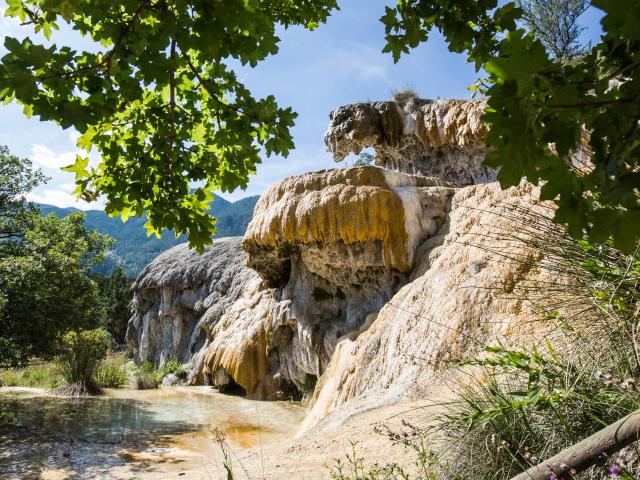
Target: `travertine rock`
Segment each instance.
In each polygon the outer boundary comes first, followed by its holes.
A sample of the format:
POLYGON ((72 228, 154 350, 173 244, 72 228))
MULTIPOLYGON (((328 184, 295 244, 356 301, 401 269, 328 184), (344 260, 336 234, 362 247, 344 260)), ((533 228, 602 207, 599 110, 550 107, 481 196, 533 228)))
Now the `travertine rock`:
POLYGON ((361 327, 367 315, 377 312, 406 281, 413 264, 415 250, 423 241, 436 232, 444 220, 453 190, 438 179, 412 176, 375 167, 367 166, 347 169, 321 171, 287 178, 272 187, 260 198, 242 244, 248 253, 248 262, 268 283, 279 290, 279 310, 267 330, 266 339, 279 330, 279 346, 271 349, 270 362, 282 376, 301 390, 307 389, 310 380, 322 374, 329 361, 338 338, 361 327))
POLYGON ((313 395, 307 428, 336 409, 351 412, 422 395, 445 369, 448 360, 463 358, 473 352, 478 342, 519 332, 535 314, 517 290, 542 279, 541 255, 518 242, 497 243, 496 235, 517 237, 519 224, 503 212, 514 206, 549 213, 537 202, 537 190, 527 183, 502 191, 497 183, 475 185, 495 178, 495 172, 480 164, 487 150, 484 144, 485 128, 480 119, 484 101, 429 101, 402 94, 393 101, 351 105, 335 110, 326 140, 337 160, 370 145, 377 149, 377 165, 321 171, 287 178, 271 187, 259 200, 241 247, 239 239, 219 240, 201 256, 180 245, 157 258, 134 284, 136 312, 130 322, 128 338, 138 360, 163 361, 171 357, 193 363, 191 382, 242 387, 250 396, 267 399, 283 398, 295 390, 313 395), (505 253, 519 257, 519 262, 505 261, 505 253))
POLYGON ((181 244, 161 254, 143 270, 132 287, 134 293, 132 317, 129 322, 127 333, 127 343, 137 362, 150 361, 162 364, 169 359, 176 359, 184 363, 192 361, 208 341, 207 332, 212 329, 229 306, 242 295, 251 280, 260 282, 259 276, 245 265, 245 257, 239 236, 218 240, 201 255, 188 248, 187 244, 181 244))
POLYGON ((331 122, 324 141, 336 162, 340 162, 350 153, 360 153, 363 148, 371 147, 375 148, 375 163, 388 169, 427 176, 434 176, 459 185, 490 182, 496 179, 496 171, 482 164, 487 150, 484 140, 488 129, 480 119, 487 100, 422 100, 412 94, 399 94, 395 100, 344 105, 330 114, 331 122))
POLYGON ((324 171, 288 178, 275 185, 262 196, 243 242, 244 249, 248 252, 248 264, 259 273, 247 268, 237 239, 219 240, 201 256, 182 245, 163 254, 145 269, 134 285, 136 312, 130 323, 128 338, 138 360, 164 361, 171 357, 193 364, 191 383, 209 383, 219 386, 238 384, 252 397, 277 398, 288 385, 309 393, 329 362, 338 338, 361 328, 368 315, 376 312, 407 282, 418 246, 437 232, 445 219, 453 189, 438 179, 412 176, 369 166, 356 168, 324 171))
POLYGON ((528 289, 547 274, 538 267, 541 257, 539 252, 529 250, 524 243, 516 240, 522 224, 504 213, 515 207, 538 210, 542 214, 548 214, 548 208, 540 206, 537 200, 537 190, 527 184, 502 191, 497 183, 465 187, 455 194, 447 221, 437 236, 427 241, 420 251, 412 281, 403 287, 380 311, 370 327, 358 335, 353 333, 340 339, 330 363, 320 379, 312 401, 313 405, 306 424, 310 426, 336 408, 349 402, 368 408, 410 398, 425 398, 436 375, 447 368, 447 360, 459 360, 477 349, 478 342, 490 342, 497 337, 507 338, 539 315, 526 301, 527 295, 517 291, 526 284, 528 289))
MULTIPOLYGON (((354 272, 360 263, 364 266, 378 266, 407 273, 412 267, 413 253, 418 244, 434 233, 445 215, 447 200, 454 191, 439 179, 406 175, 374 167, 364 166, 346 169, 325 170, 287 178, 271 187, 259 200, 242 244, 249 255, 249 264, 273 285, 281 284, 288 279, 293 250, 302 247, 315 248, 311 256, 323 255, 329 263, 346 264, 351 273, 340 280, 344 282, 355 281, 354 272), (337 245, 330 254, 326 250, 328 245, 337 245)), ((319 269, 327 263, 321 260, 318 264, 319 269)))

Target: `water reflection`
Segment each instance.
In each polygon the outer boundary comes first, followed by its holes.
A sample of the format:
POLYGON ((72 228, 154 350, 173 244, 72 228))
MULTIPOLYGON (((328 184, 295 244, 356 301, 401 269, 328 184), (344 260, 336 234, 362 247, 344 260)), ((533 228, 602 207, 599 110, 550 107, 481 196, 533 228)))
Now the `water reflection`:
POLYGON ((163 437, 197 431, 203 431, 215 426, 228 429, 232 438, 242 432, 245 437, 242 446, 248 446, 258 439, 258 432, 265 435, 290 435, 298 428, 303 416, 303 410, 295 405, 283 403, 254 402, 236 397, 229 397, 204 390, 178 389, 166 389, 151 391, 123 390, 110 391, 107 396, 76 399, 49 396, 45 394, 30 394, 0 391, 0 424, 39 428, 51 433, 61 434, 67 437, 103 443, 116 443, 135 440, 137 436, 154 437, 163 437))
MULTIPOLYGON (((127 399, 105 398, 65 399, 49 397, 33 397, 28 399, 15 395, 0 395, 0 423, 26 427, 38 427, 52 433, 58 433, 74 438, 110 443, 121 442, 128 432, 132 433, 143 431, 147 433, 171 434, 173 430, 185 430, 181 422, 168 422, 156 416, 148 403, 127 399)), ((192 428, 203 428, 199 425, 191 424, 192 428)))

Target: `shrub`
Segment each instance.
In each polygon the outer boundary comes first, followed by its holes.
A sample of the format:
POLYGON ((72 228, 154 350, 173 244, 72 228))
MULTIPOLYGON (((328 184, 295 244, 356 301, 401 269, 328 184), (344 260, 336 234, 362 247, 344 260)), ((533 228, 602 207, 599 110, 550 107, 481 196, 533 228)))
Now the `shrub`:
MULTIPOLYGON (((519 210, 513 220, 523 225, 518 238, 545 255, 542 267, 553 274, 554 281, 527 293, 527 301, 533 295, 539 305, 562 305, 562 313, 551 306, 540 320, 540 330, 547 332, 547 340, 539 345, 499 345, 486 348, 483 357, 462 363, 466 375, 464 384, 459 387, 457 401, 446 403, 447 412, 438 419, 447 449, 447 461, 456 472, 448 472, 442 478, 467 478, 471 480, 487 480, 509 478, 546 459, 640 408, 640 399, 636 386, 640 378, 640 363, 637 353, 637 326, 640 301, 640 256, 624 255, 607 244, 595 245, 571 239, 564 230, 545 219, 519 210)), ((597 480, 611 478, 609 467, 621 473, 621 478, 640 478, 640 446, 635 444, 606 459, 605 464, 590 469, 575 478, 597 480)))
MULTIPOLYGON (((574 357, 575 351, 568 357, 549 346, 547 351, 508 350, 502 347, 488 348, 486 358, 472 362, 484 371, 460 389, 459 404, 454 404, 443 423, 444 429, 452 441, 453 463, 459 475, 466 474, 471 479, 497 479, 510 478, 640 408, 640 399, 633 384, 622 372, 619 364, 600 373, 587 358, 574 357)), ((625 450, 610 463, 620 462, 629 465, 637 459, 637 454, 625 450)), ((609 478, 608 469, 596 469, 584 478, 599 479, 609 478)))
POLYGON ((115 365, 107 364, 99 368, 96 377, 97 384, 103 387, 110 388, 115 388, 127 384, 127 373, 122 368, 115 365))
POLYGON ((173 374, 182 380, 186 379, 187 373, 180 362, 174 359, 169 359, 163 366, 159 368, 157 374, 158 382, 161 382, 164 377, 169 374, 173 374))
POLYGON ((105 359, 109 345, 109 334, 103 329, 94 329, 96 330, 73 331, 66 333, 59 342, 59 354, 58 361, 63 376, 68 385, 59 389, 58 393, 70 396, 79 396, 89 394, 99 394, 101 391, 96 381, 96 373, 101 362, 105 359))

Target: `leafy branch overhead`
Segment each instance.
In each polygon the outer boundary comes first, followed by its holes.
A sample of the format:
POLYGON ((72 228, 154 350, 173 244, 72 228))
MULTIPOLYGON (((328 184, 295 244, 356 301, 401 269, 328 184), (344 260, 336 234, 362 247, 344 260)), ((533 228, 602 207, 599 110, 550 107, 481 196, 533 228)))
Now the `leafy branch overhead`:
POLYGON ((211 240, 215 220, 207 213, 213 190, 230 191, 244 186, 260 161, 260 152, 286 155, 294 145, 289 131, 297 115, 289 108, 280 108, 272 96, 257 100, 235 75, 233 65, 254 65, 278 51, 276 26, 304 25, 311 30, 326 19, 336 5, 335 0, 308 0, 301 2, 280 0, 184 1, 180 0, 9 0, 5 15, 16 18, 49 38, 62 22, 102 46, 99 52, 79 52, 67 46, 44 46, 27 37, 23 41, 5 37, 6 54, 0 62, 0 101, 22 103, 26 116, 37 115, 43 120, 53 120, 65 128, 74 127, 82 134, 77 144, 88 152, 95 146, 101 158, 99 165, 91 167, 88 156, 80 156, 67 170, 76 174, 77 195, 89 201, 103 195, 109 215, 139 216, 147 211, 149 234, 168 229, 187 234, 192 245, 200 249, 211 240))
POLYGON ((489 74, 481 91, 490 97, 484 119, 489 125, 488 143, 493 147, 485 163, 500 168, 499 178, 503 186, 515 185, 524 177, 533 182, 543 184, 542 195, 544 199, 555 199, 558 205, 556 220, 567 225, 574 236, 580 237, 585 233, 593 242, 603 242, 612 237, 616 246, 628 252, 634 249, 640 237, 640 0, 593 0, 590 5, 601 10, 603 35, 600 41, 582 56, 568 62, 546 49, 540 39, 522 28, 519 22, 524 12, 513 1, 499 6, 498 0, 402 0, 395 9, 388 7, 382 20, 386 29, 387 51, 393 54, 395 60, 426 40, 434 29, 442 31, 451 51, 467 54, 478 70, 483 69, 489 74), (583 149, 591 155, 588 167, 567 160, 571 154, 583 149))
MULTIPOLYGON (((80 130, 79 145, 88 151, 95 145, 102 159, 98 166, 90 166, 88 158, 80 157, 68 169, 76 174, 77 194, 88 200, 104 196, 107 213, 125 218, 147 212, 149 233, 158 233, 164 228, 187 234, 192 245, 199 248, 210 242, 215 220, 206 213, 213 189, 228 191, 245 186, 260 160, 259 153, 286 155, 294 145, 289 131, 296 115, 288 108, 280 108, 273 97, 255 99, 234 74, 233 65, 252 65, 277 52, 276 26, 303 25, 312 30, 337 8, 337 0, 123 0, 8 0, 6 13, 49 37, 62 21, 103 47, 100 53, 78 52, 69 47, 48 47, 7 37, 4 44, 9 52, 0 62, 0 100, 21 102, 25 113, 80 130)), ((465 53, 477 69, 489 75, 478 84, 480 92, 490 97, 484 119, 489 125, 488 143, 493 147, 485 163, 500 168, 499 178, 503 186, 516 185, 523 177, 542 186, 543 198, 557 200, 556 221, 568 225, 571 234, 601 243, 612 237, 616 246, 630 252, 640 239, 640 27, 640 0, 592 0, 591 5, 602 13, 603 38, 582 55, 575 43, 581 29, 575 24, 588 3, 580 0, 541 0, 502 2, 495 0, 399 0, 396 7, 387 7, 382 20, 386 30, 386 50, 396 59, 428 39, 433 29, 441 31, 453 52, 465 53), (567 16, 537 7, 554 8, 568 5, 567 16), (552 33, 560 27, 567 33, 563 39, 552 33)))

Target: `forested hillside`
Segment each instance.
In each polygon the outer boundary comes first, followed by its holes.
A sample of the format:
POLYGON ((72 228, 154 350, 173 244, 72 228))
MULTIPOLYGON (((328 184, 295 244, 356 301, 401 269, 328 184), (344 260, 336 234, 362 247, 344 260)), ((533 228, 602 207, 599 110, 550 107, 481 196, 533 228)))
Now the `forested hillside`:
MULTIPOLYGON (((144 225, 146 218, 130 218, 127 222, 123 222, 118 218, 111 218, 100 210, 90 210, 85 212, 86 216, 86 225, 91 229, 97 229, 115 239, 116 243, 113 249, 109 252, 102 268, 101 273, 110 273, 117 265, 121 265, 131 277, 137 275, 141 269, 160 253, 175 245, 187 241, 184 236, 176 238, 174 233, 166 230, 159 239, 153 235, 148 238, 144 225)), ((223 237, 243 235, 250 220, 256 203, 259 196, 248 197, 232 203, 216 195, 212 205, 211 214, 217 218, 216 226, 217 230, 216 237, 223 237)), ((61 208, 45 204, 39 204, 38 206, 43 215, 53 212, 57 217, 64 217, 70 213, 78 210, 74 208, 61 208)))

